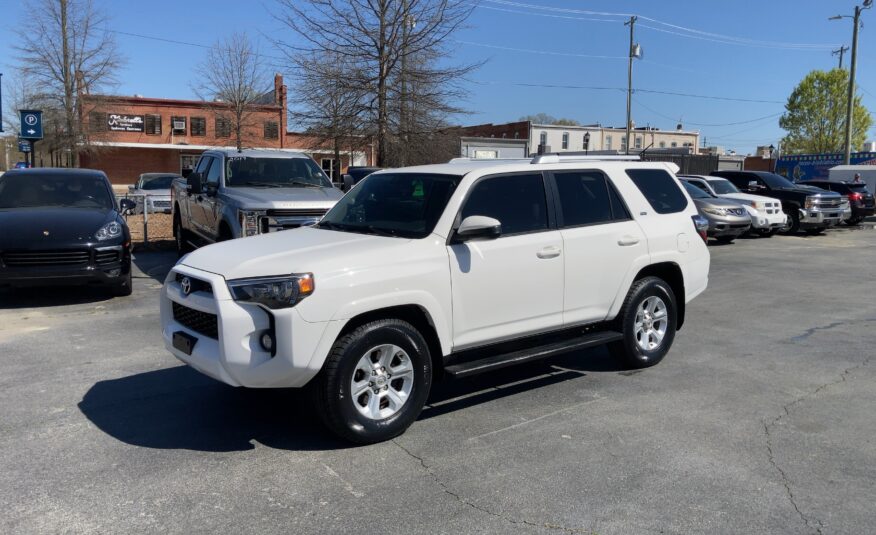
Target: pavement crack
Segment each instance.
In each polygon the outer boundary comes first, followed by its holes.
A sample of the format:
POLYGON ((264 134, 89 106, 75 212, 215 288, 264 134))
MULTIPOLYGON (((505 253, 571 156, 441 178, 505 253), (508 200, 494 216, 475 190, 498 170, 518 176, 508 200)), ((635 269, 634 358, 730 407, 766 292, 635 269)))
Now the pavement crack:
POLYGON ((454 500, 467 507, 517 526, 523 525, 531 527, 548 529, 566 532, 572 534, 593 534, 593 531, 588 529, 572 528, 548 522, 535 522, 524 519, 520 520, 495 512, 471 502, 449 488, 444 481, 442 481, 427 462, 422 457, 415 454, 396 440, 391 440, 392 443, 407 455, 419 463, 425 472, 445 494, 452 497, 454 500))
MULTIPOLYGON (((790 479, 787 474, 777 462, 774 451, 771 429, 787 416, 789 416, 792 408, 802 402, 816 396, 823 391, 835 385, 845 382, 847 377, 855 371, 866 366, 872 361, 873 357, 869 357, 858 364, 842 371, 838 378, 820 385, 810 392, 798 397, 781 407, 782 412, 770 421, 763 421, 763 428, 766 441, 766 448, 769 462, 779 475, 789 501, 797 514, 801 519, 807 528, 811 529, 819 535, 823 533, 824 525, 821 520, 812 515, 808 515, 802 511, 798 504, 792 488, 790 479)), ((819 329, 828 329, 843 323, 838 323, 823 327, 819 329)), ((813 332, 819 328, 809 329, 813 332)))
POLYGON ((865 323, 876 322, 876 318, 864 318, 864 319, 845 321, 833 322, 829 324, 810 328, 805 330, 802 334, 792 337, 789 341, 793 343, 804 341, 813 335, 817 332, 830 330, 843 325, 852 325, 860 323, 865 323))

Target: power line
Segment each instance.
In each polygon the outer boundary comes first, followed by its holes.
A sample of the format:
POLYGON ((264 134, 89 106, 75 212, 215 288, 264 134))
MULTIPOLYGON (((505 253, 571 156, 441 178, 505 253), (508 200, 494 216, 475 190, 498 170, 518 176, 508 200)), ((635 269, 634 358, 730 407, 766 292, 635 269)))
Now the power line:
MULTIPOLYGON (((106 32, 133 37, 147 39, 154 41, 159 41, 174 44, 213 50, 221 50, 228 51, 228 49, 224 49, 216 46, 164 38, 152 35, 147 35, 106 28, 104 28, 106 32)), ((285 58, 263 54, 259 52, 255 52, 256 55, 267 58, 283 61, 288 61, 288 58, 285 58)))
MULTIPOLYGON (((744 124, 755 123, 781 116, 781 112, 769 115, 742 121, 727 123, 701 123, 689 121, 684 121, 685 124, 694 126, 717 127, 734 126, 744 124)), ((673 117, 662 113, 646 105, 639 100, 634 98, 633 100, 640 106, 645 109, 663 118, 674 121, 678 118, 677 117, 673 117)))
POLYGON ((454 40, 457 43, 467 45, 501 50, 508 51, 559 56, 584 58, 605 59, 610 59, 627 60, 626 56, 617 56, 595 55, 559 52, 542 50, 516 48, 468 41, 454 40))

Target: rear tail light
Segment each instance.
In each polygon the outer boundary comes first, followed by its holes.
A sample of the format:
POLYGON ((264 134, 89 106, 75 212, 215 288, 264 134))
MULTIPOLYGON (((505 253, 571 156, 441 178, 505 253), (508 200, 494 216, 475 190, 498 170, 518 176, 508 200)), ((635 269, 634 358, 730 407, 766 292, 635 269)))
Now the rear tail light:
POLYGON ((863 197, 861 193, 852 193, 847 196, 849 201, 852 202, 860 201, 864 198, 863 197))
POLYGON ((695 215, 691 217, 696 231, 705 242, 708 238, 707 233, 709 225, 708 220, 704 217, 700 215, 695 215))

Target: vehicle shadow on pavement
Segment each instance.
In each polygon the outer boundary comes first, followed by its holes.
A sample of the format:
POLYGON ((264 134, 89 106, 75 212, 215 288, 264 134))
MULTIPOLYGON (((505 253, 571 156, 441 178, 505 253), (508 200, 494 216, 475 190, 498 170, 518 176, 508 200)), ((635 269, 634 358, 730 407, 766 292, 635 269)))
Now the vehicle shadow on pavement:
POLYGON ((0 288, 0 309, 11 309, 34 308, 77 305, 103 302, 113 299, 113 295, 109 289, 96 285, 86 286, 55 286, 20 288, 0 288))
MULTIPOLYGON (((78 405, 81 412, 99 429, 120 441, 136 446, 160 449, 183 449, 212 452, 223 452, 253 450, 256 442, 269 447, 287 450, 328 450, 354 447, 329 434, 319 422, 304 391, 296 389, 246 389, 230 387, 206 377, 188 366, 178 366, 99 382, 91 387, 78 405)), ((420 419, 425 420, 528 391, 584 377, 591 372, 614 372, 622 370, 603 348, 569 353, 544 361, 507 369, 469 379, 436 383, 420 419)))
POLYGON ((135 278, 150 278, 160 283, 163 283, 167 274, 176 263, 178 258, 175 250, 149 250, 137 249, 132 256, 132 261, 135 278))

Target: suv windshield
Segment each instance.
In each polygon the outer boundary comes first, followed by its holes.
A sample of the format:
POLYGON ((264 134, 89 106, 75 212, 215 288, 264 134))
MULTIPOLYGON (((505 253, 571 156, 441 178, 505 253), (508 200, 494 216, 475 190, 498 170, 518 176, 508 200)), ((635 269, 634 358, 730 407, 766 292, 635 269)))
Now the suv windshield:
POLYGON ((226 160, 226 170, 225 187, 321 187, 328 188, 332 187, 328 178, 317 164, 309 158, 281 158, 237 156, 228 156, 226 160))
POLYGON ((763 173, 756 175, 760 178, 770 187, 776 189, 792 189, 796 188, 795 184, 789 181, 785 178, 779 175, 771 173, 763 173))
POLYGON ((7 175, 0 178, 0 209, 25 208, 56 208, 63 207, 110 210, 114 208, 114 201, 110 194, 104 179, 99 176, 74 176, 58 174, 38 174, 29 172, 11 176, 7 175))
POLYGON ((317 227, 324 229, 409 238, 424 238, 432 232, 448 201, 462 177, 454 175, 444 175, 409 173, 369 175, 341 199, 321 220, 317 227))
POLYGON ((723 179, 711 180, 710 178, 709 183, 717 194, 732 194, 741 193, 732 183, 727 180, 723 179))
POLYGON ((709 199, 713 197, 713 196, 699 188, 693 185, 686 181, 681 181, 685 189, 688 193, 693 199, 709 199))
POLYGON ((140 189, 147 190, 155 190, 170 189, 173 181, 178 175, 159 175, 157 176, 144 176, 141 183, 140 189))

